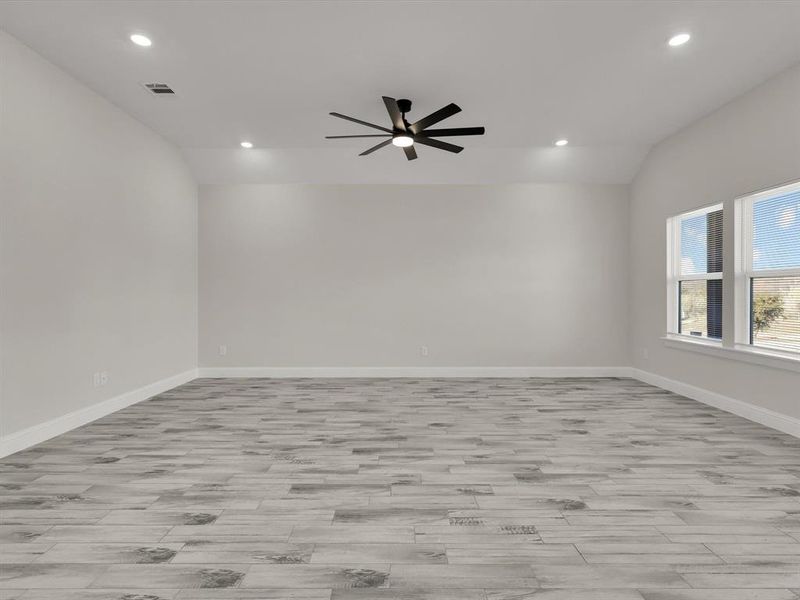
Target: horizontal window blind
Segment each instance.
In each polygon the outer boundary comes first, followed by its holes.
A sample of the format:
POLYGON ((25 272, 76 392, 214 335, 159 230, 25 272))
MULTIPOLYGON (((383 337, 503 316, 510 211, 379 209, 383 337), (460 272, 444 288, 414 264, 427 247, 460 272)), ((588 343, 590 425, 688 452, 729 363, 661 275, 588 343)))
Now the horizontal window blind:
POLYGON ((723 298, 722 281, 723 259, 723 212, 721 208, 715 207, 678 217, 679 254, 677 268, 677 327, 678 333, 699 337, 722 339, 722 304, 723 298))
POLYGON ((679 333, 700 337, 721 338, 722 292, 722 279, 714 280, 692 280, 679 282, 679 333))
POLYGON ((800 350, 800 277, 777 277, 773 278, 751 278, 751 344, 785 350, 800 350))
POLYGON ((722 209, 681 218, 680 225, 680 275, 696 275, 710 273, 721 273, 723 268, 722 244, 723 234, 722 209))
POLYGON ((750 344, 783 350, 800 351, 800 189, 752 201, 751 255, 752 265, 750 276, 750 344))
POLYGON ((790 193, 753 202, 752 213, 753 230, 752 235, 752 263, 754 271, 773 269, 800 268, 800 190, 790 193))

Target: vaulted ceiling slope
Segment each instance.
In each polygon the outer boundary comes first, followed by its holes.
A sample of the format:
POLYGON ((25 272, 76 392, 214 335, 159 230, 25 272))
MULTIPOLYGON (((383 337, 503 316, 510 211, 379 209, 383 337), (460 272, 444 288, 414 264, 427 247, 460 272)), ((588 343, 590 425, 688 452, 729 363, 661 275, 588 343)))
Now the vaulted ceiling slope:
POLYGON ((745 1, 447 2, 218 2, 41 0, 0 2, 0 26, 181 148, 200 182, 418 183, 479 183, 539 181, 629 183, 650 146, 800 60, 800 2, 745 1), (381 95, 414 100, 412 120, 454 101, 464 110, 447 122, 450 128, 479 123, 488 131, 482 138, 472 138, 459 156, 419 148, 420 160, 407 162, 399 151, 358 158, 364 141, 324 141, 325 134, 361 133, 359 127, 327 116, 334 110, 375 122, 386 120, 381 95), (145 82, 165 82, 175 89, 174 97, 154 96, 142 88, 145 82), (665 41, 680 30, 693 34, 690 43, 673 49, 665 41), (128 36, 139 31, 154 41, 148 49, 131 44, 128 36), (570 146, 554 148, 553 141, 568 137, 570 146), (238 146, 244 138, 255 143, 251 151, 238 146))

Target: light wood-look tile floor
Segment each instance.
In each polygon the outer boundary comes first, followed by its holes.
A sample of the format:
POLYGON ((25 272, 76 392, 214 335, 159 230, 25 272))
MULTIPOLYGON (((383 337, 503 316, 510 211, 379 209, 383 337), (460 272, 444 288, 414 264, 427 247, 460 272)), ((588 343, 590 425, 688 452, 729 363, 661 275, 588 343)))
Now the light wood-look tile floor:
POLYGON ((800 598, 800 440, 634 380, 610 379, 434 379, 197 380, 2 461, 2 566, 0 578, 4 598, 63 600, 250 599, 351 600, 780 600, 800 598))

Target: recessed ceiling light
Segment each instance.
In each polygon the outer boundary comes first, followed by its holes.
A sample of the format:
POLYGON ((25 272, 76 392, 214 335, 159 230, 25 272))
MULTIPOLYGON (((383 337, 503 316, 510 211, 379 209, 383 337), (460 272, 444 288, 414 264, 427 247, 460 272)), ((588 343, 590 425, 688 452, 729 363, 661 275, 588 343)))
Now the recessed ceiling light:
POLYGON ((555 145, 561 147, 561 146, 565 146, 568 144, 568 140, 564 139, 560 139, 555 142, 555 145))
POLYGON ((242 148, 244 148, 249 149, 253 147, 253 145, 251 142, 247 141, 242 141, 240 144, 242 148))
POLYGON ((668 41, 668 45, 674 47, 680 46, 686 43, 691 39, 691 35, 687 33, 680 33, 671 37, 668 41))
POLYGON ((147 36, 140 34, 133 34, 129 37, 131 41, 136 44, 143 47, 148 47, 152 45, 152 41, 147 36))

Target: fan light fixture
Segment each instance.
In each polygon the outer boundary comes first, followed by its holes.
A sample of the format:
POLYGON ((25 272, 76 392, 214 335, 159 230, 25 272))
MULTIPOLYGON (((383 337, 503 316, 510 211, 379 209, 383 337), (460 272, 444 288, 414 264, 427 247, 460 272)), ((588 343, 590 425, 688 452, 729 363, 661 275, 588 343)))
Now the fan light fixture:
POLYGON ((414 139, 407 135, 395 135, 392 140, 393 145, 399 147, 403 147, 403 148, 412 146, 414 143, 414 139))
POLYGON ((132 34, 129 39, 135 44, 144 47, 148 47, 152 45, 152 41, 146 36, 141 34, 132 34))
POLYGON ((691 35, 687 33, 680 33, 671 37, 668 41, 668 45, 672 47, 680 46, 686 43, 691 39, 691 35))

